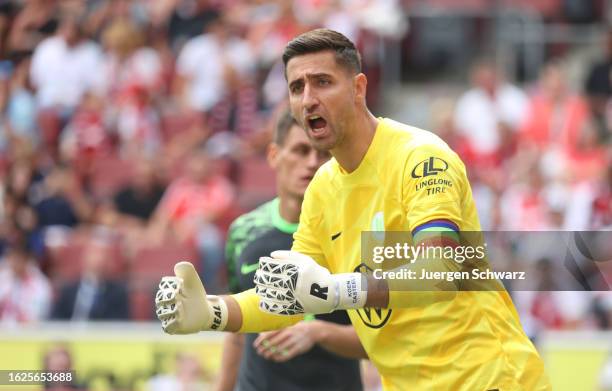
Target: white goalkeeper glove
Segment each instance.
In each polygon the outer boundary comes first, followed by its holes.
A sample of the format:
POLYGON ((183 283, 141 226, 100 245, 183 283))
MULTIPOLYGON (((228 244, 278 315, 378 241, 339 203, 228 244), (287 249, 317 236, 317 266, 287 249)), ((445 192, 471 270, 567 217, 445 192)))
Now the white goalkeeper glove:
POLYGON ((173 269, 176 276, 167 276, 162 278, 155 299, 157 316, 162 323, 163 330, 169 334, 188 334, 206 330, 223 330, 227 324, 228 316, 227 304, 219 296, 207 295, 203 285, 193 265, 188 262, 178 262, 173 269))
POLYGON ((325 268, 321 266, 309 256, 293 251, 275 251, 268 257, 260 258, 259 267, 255 274, 254 281, 256 285, 256 292, 260 298, 260 307, 263 311, 283 315, 293 315, 303 313, 310 313, 315 314, 328 313, 338 309, 360 308, 364 306, 367 296, 365 278, 361 273, 354 273, 332 274, 325 268))

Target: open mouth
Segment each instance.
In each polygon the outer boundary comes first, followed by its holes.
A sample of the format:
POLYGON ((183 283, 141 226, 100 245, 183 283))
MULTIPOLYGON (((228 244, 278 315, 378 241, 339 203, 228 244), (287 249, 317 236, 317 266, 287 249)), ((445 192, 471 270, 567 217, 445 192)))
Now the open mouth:
POLYGON ((326 127, 327 123, 327 122, 324 118, 319 115, 312 115, 308 117, 307 118, 308 124, 310 128, 315 135, 322 133, 326 127))

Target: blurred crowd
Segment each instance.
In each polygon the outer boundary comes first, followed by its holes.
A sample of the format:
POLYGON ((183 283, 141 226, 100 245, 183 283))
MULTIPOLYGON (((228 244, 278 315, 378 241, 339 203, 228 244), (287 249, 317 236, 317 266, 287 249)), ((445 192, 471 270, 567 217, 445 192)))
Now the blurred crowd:
MULTIPOLYGON (((0 217, 0 323, 15 324, 46 319, 71 320, 153 319, 151 297, 160 275, 168 274, 178 258, 195 262, 210 293, 225 293, 224 241, 227 228, 236 216, 275 195, 275 182, 264 156, 273 115, 285 101, 286 89, 280 56, 285 44, 295 35, 321 25, 341 30, 365 48, 378 33, 367 21, 374 14, 399 16, 396 2, 365 0, 353 2, 330 1, 112 0, 97 1, 67 0, 0 1, 0 217)), ((373 62, 363 59, 367 68, 373 62)))
MULTIPOLYGON (((583 84, 577 88, 570 84, 567 61, 563 58, 552 58, 542 67, 538 80, 521 87, 512 84, 491 58, 476 59, 471 71, 471 87, 455 100, 441 99, 434 102, 432 127, 457 151, 466 164, 483 231, 612 231, 612 30, 608 30, 603 40, 600 61, 584 66, 583 84)), ((528 271, 531 279, 537 280, 537 292, 513 292, 525 328, 532 337, 546 329, 612 329, 612 266, 612 246, 609 237, 597 245, 598 260, 584 251, 569 265, 567 255, 571 247, 562 241, 550 242, 555 248, 547 247, 542 235, 534 233, 530 242, 529 235, 522 234, 518 240, 507 240, 505 252, 496 262, 504 269, 528 271), (586 280, 580 285, 576 276, 574 289, 583 291, 564 291, 572 288, 552 283, 558 270, 577 272, 586 280)))
MULTIPOLYGON (((286 89, 280 55, 288 39, 319 25, 336 29, 358 43, 369 76, 368 98, 375 114, 381 109, 380 65, 377 48, 382 39, 407 33, 402 8, 415 2, 386 0, 109 0, 0 0, 0 263, 0 323, 15 324, 46 319, 81 320, 153 319, 151 295, 160 275, 168 273, 177 259, 194 260, 210 292, 225 292, 223 238, 231 219, 274 195, 274 179, 263 158, 275 112, 285 99, 286 89)), ((552 59, 542 68, 539 80, 526 86, 513 86, 493 58, 483 57, 473 64, 470 88, 456 100, 444 99, 432 103, 430 129, 438 133, 461 155, 467 166, 484 230, 599 230, 612 228, 612 32, 598 62, 587 67, 582 88, 568 86, 564 58, 552 59)), ((582 322, 588 315, 564 315, 561 302, 555 322, 543 323, 545 328, 609 328, 611 323, 582 322)), ((609 316, 612 305, 609 299, 601 304, 609 316)))

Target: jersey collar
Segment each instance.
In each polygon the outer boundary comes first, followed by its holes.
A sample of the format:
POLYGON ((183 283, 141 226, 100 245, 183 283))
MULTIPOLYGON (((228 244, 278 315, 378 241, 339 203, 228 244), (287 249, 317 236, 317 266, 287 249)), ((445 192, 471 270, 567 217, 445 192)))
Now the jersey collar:
POLYGON ((289 234, 292 234, 296 232, 299 224, 295 223, 291 223, 282 218, 280 214, 280 200, 278 197, 272 200, 271 208, 271 212, 272 222, 273 226, 282 232, 289 234))

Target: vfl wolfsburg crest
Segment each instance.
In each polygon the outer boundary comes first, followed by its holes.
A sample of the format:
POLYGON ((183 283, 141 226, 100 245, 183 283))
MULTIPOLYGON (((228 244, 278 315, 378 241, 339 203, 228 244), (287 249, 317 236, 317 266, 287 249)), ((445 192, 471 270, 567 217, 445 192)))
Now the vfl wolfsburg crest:
POLYGON ((370 230, 373 231, 373 236, 376 241, 380 242, 384 242, 385 236, 384 232, 385 228, 384 219, 384 212, 380 211, 376 213, 372 219, 370 230))

